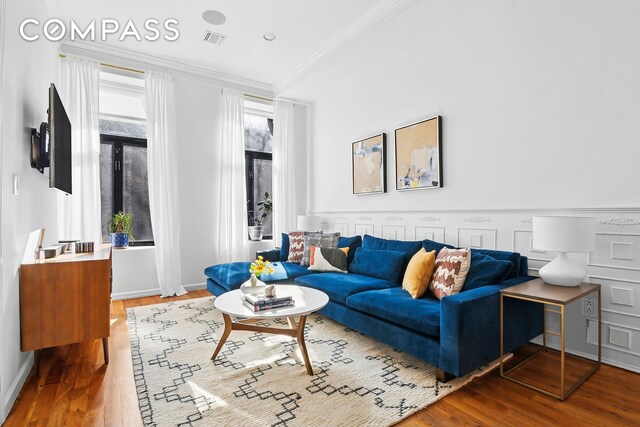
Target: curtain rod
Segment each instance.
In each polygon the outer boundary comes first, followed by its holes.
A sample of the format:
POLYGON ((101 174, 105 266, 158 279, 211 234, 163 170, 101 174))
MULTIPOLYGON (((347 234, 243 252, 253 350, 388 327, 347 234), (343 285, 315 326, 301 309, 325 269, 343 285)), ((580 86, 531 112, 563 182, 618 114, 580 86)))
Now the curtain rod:
POLYGON ((273 102, 273 99, 259 96, 247 93, 244 93, 244 96, 251 98, 252 98, 269 102, 273 102))
MULTIPOLYGON (((105 67, 117 69, 125 71, 133 72, 142 74, 146 73, 142 70, 114 65, 100 62, 100 65, 105 67)), ((273 99, 247 93, 244 93, 244 96, 252 98, 269 102, 273 102, 273 99)), ((67 56, 63 54, 59 54, 59 57, 64 58, 67 56)))
MULTIPOLYGON (((105 67, 117 69, 125 71, 133 72, 142 74, 146 73, 142 70, 141 70, 125 67, 109 64, 100 62, 99 65, 105 67)), ((64 58, 67 56, 63 54, 59 54, 59 57, 64 58)))

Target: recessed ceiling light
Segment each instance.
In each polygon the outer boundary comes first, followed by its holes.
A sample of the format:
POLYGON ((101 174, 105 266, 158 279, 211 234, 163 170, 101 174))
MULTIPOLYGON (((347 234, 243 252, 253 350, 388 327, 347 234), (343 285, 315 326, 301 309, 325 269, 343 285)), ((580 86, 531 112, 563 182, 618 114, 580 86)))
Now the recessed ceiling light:
POLYGON ((226 16, 222 13, 216 10, 208 10, 203 13, 202 17, 204 21, 212 25, 221 25, 225 23, 226 21, 226 16))
POLYGON ((274 33, 269 32, 263 34, 263 39, 270 42, 275 40, 276 38, 276 34, 274 33))

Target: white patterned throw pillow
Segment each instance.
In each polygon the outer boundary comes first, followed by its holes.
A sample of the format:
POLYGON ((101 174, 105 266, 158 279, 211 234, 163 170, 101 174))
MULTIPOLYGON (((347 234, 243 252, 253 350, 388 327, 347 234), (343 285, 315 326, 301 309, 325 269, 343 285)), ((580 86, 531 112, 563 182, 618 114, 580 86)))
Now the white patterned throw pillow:
POLYGON ((456 249, 442 248, 438 254, 435 261, 435 269, 429 287, 436 298, 441 299, 446 296, 452 295, 458 293, 462 288, 470 268, 471 260, 471 256, 470 249, 456 249))

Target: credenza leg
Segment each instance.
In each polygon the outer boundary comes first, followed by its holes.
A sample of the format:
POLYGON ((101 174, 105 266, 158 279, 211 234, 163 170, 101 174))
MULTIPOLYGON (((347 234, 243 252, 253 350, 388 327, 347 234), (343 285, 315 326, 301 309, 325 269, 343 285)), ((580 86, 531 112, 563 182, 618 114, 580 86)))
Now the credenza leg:
POLYGON ((35 373, 36 377, 39 377, 39 373, 41 354, 40 355, 41 350, 37 349, 38 350, 34 350, 34 357, 35 369, 35 373))
POLYGON ((105 364, 108 364, 109 362, 109 350, 108 337, 104 337, 102 338, 103 346, 104 360, 105 364))

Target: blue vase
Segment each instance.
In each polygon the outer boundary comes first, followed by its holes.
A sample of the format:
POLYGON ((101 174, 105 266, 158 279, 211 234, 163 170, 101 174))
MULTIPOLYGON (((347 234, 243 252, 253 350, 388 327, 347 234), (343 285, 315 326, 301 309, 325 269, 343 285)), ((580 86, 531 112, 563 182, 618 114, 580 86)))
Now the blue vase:
POLYGON ((127 248, 129 245, 129 237, 128 233, 111 233, 111 242, 113 247, 116 248, 127 248))

